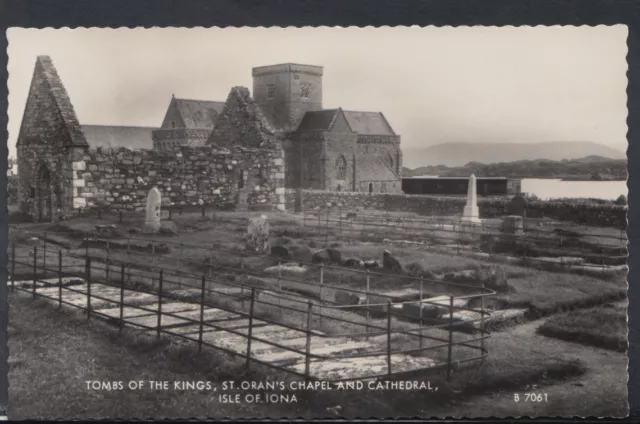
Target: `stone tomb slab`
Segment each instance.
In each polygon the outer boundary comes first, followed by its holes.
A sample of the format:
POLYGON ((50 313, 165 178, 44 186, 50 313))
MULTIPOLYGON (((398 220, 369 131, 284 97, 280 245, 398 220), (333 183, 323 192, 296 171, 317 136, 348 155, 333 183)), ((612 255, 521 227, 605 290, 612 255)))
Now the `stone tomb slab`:
MULTIPOLYGON (((215 323, 216 320, 226 320, 233 317, 237 317, 240 318, 241 316, 236 314, 232 312, 210 307, 205 307, 204 312, 204 320, 210 322, 215 323)), ((182 317, 199 321, 201 312, 198 304, 195 309, 187 310, 174 313, 182 317)))
MULTIPOLYGON (((373 349, 376 347, 370 343, 342 340, 342 343, 337 343, 328 345, 324 345, 324 347, 312 347, 310 351, 312 355, 334 356, 339 356, 362 351, 368 349, 373 349)), ((256 354, 256 358, 265 362, 271 363, 284 362, 282 361, 290 362, 304 360, 305 355, 299 353, 287 351, 278 348, 279 352, 259 353, 256 354)), ((299 350, 304 350, 304 346, 303 348, 299 350)))
MULTIPOLYGON (((157 317, 157 315, 152 312, 146 311, 137 308, 127 307, 123 307, 123 318, 127 319, 128 318, 147 316, 153 316, 157 317)), ((119 319, 120 315, 120 307, 114 307, 116 308, 100 309, 98 312, 113 318, 119 319)))
MULTIPOLYGON (((147 327, 156 328, 158 324, 158 318, 157 314, 155 315, 143 316, 129 319, 127 324, 134 324, 141 325, 147 327)), ((167 327, 175 325, 180 325, 189 324, 189 321, 182 319, 168 316, 163 314, 161 317, 161 321, 160 323, 161 327, 167 327)))
MULTIPOLYGON (((344 358, 332 360, 314 361, 310 363, 310 375, 316 378, 327 380, 346 378, 368 378, 378 375, 385 375, 388 371, 388 367, 386 355, 379 356, 352 358, 344 358)), ((436 362, 428 358, 420 357, 413 357, 406 355, 397 354, 391 355, 392 373, 403 372, 433 367, 436 362)), ((303 374, 305 370, 305 363, 298 363, 287 368, 303 374)))

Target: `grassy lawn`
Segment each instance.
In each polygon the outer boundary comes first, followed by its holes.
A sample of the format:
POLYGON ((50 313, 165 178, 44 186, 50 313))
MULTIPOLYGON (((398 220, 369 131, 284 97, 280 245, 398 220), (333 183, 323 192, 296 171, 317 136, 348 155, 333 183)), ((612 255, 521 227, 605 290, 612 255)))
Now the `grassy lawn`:
POLYGON ((543 335, 583 344, 624 352, 627 348, 627 308, 621 308, 610 305, 605 305, 598 307, 573 311, 553 316, 538 328, 538 332, 543 335))
MULTIPOLYGON (((567 343, 562 341, 541 343, 538 336, 524 333, 502 337, 498 334, 490 340, 488 347, 492 354, 480 368, 455 370, 452 385, 446 385, 439 374, 428 378, 432 386, 440 388, 435 392, 409 391, 335 391, 297 392, 297 404, 220 404, 212 391, 184 391, 132 390, 99 391, 87 389, 85 381, 210 381, 215 387, 228 380, 285 381, 287 376, 256 366, 246 373, 243 361, 208 349, 199 354, 192 346, 146 336, 127 328, 122 333, 98 320, 86 321, 81 314, 65 310, 59 312, 49 304, 23 296, 11 295, 9 300, 10 398, 9 413, 11 419, 152 417, 161 418, 210 417, 345 417, 458 416, 461 403, 471 408, 466 416, 519 416, 527 405, 515 405, 511 399, 509 411, 496 408, 495 396, 510 397, 515 390, 527 390, 533 383, 548 392, 559 385, 571 384, 578 379, 603 378, 590 364, 604 357, 591 355, 584 364, 575 350, 563 354, 555 345, 551 351, 548 343, 567 343), (326 409, 340 405, 337 416, 326 409)), ((603 415, 617 415, 622 400, 626 399, 626 386, 611 384, 626 381, 616 373, 627 370, 618 366, 625 356, 615 353, 611 360, 603 360, 608 379, 604 385, 590 387, 591 405, 582 404, 584 393, 564 392, 561 399, 554 398, 553 415, 593 415, 592 411, 601 411, 603 415)))
POLYGON ((526 307, 530 308, 532 316, 542 316, 561 311, 578 307, 585 307, 605 303, 612 300, 620 300, 626 296, 627 286, 626 277, 620 276, 610 279, 602 279, 578 274, 545 272, 541 270, 533 270, 515 278, 509 278, 509 284, 515 291, 497 295, 489 298, 489 303, 494 302, 499 308, 510 307, 526 307))
MULTIPOLYGON (((162 264, 198 274, 208 273, 209 268, 205 261, 212 263, 218 273, 233 272, 225 268, 239 268, 240 260, 237 252, 241 250, 243 237, 246 231, 246 218, 257 213, 236 213, 220 212, 204 217, 192 212, 173 216, 178 226, 178 233, 174 236, 159 235, 150 237, 160 243, 172 243, 170 252, 150 259, 151 255, 140 252, 130 254, 123 250, 110 252, 110 259, 145 264, 162 264), (180 247, 179 243, 199 244, 204 247, 180 247), (235 252, 210 251, 207 246, 230 250, 235 252)), ((566 272, 555 272, 510 265, 502 265, 507 273, 512 291, 508 293, 501 293, 488 299, 490 305, 499 309, 510 307, 529 307, 533 316, 545 315, 578 306, 583 307, 595 305, 623 297, 626 291, 626 276, 621 275, 606 279, 566 272)), ((390 247, 380 243, 347 242, 332 234, 328 245, 338 245, 343 257, 357 257, 363 259, 382 259, 383 250, 390 249, 404 266, 417 265, 434 273, 467 270, 482 265, 483 261, 459 255, 435 253, 412 247, 390 247)), ((325 245, 324 230, 302 226, 301 218, 290 214, 268 213, 272 236, 289 236, 293 241, 307 243, 315 242, 318 248, 325 245)), ((106 215, 101 221, 91 218, 79 218, 54 226, 51 230, 69 228, 76 232, 75 242, 79 243, 77 232, 90 231, 98 223, 104 224, 115 223, 123 234, 130 235, 129 230, 142 228, 142 216, 136 219, 127 218, 121 225, 115 215, 106 215)), ((364 291, 366 287, 366 275, 345 269, 335 270, 326 268, 324 273, 325 283, 364 291)), ((384 273, 370 276, 371 291, 393 290, 408 287, 418 288, 419 282, 396 274, 384 273)), ((265 268, 278 264, 273 257, 244 257, 243 266, 250 271, 262 272, 265 268)), ((308 282, 312 288, 318 286, 320 279, 319 268, 312 268, 303 276, 287 277, 308 282)), ((427 284, 424 292, 436 295, 443 294, 441 285, 427 284)), ((103 249, 89 249, 92 254, 106 256, 103 249)), ((47 226, 32 226, 28 229, 35 234, 47 226)), ((12 235, 26 239, 25 231, 12 231, 12 235)), ((132 233, 132 237, 149 237, 132 233)), ((66 240, 74 241, 73 236, 66 236, 66 240)), ((456 295, 469 293, 451 293, 456 295)))

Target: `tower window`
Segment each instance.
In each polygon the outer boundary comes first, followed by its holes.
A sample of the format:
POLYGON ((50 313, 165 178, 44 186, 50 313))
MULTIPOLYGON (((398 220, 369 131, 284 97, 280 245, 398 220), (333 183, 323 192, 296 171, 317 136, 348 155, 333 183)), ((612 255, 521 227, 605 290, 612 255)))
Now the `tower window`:
POLYGON ((299 80, 300 78, 298 74, 294 74, 293 79, 295 80, 299 80))
POLYGON ((176 128, 176 123, 177 122, 173 121, 171 123, 172 128, 176 128))
POLYGON ((347 162, 345 158, 341 154, 336 160, 337 179, 340 180, 344 180, 346 179, 347 171, 347 162))
POLYGON ((307 83, 303 83, 305 84, 301 84, 301 97, 310 97, 311 91, 311 84, 307 83))
POLYGON ((267 87, 267 96, 270 100, 271 99, 275 98, 276 92, 276 88, 274 84, 268 84, 267 87))

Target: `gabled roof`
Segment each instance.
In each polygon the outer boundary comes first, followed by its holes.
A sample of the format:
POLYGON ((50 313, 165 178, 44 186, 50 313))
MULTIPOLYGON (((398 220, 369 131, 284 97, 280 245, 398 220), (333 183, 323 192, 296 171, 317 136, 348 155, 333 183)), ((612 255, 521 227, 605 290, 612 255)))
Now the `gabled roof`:
POLYGON ((401 179, 380 157, 376 156, 363 155, 356 159, 356 166, 357 178, 362 181, 397 181, 401 179))
MULTIPOLYGON (((87 143, 83 134, 73 106, 65 88, 50 57, 48 56, 39 56, 37 57, 27 102, 32 101, 36 103, 42 101, 40 90, 44 89, 48 91, 69 134, 69 143, 74 146, 86 146, 87 143)), ((25 115, 29 105, 28 103, 25 107, 25 115)), ((20 133, 18 140, 18 144, 22 138, 20 133)), ((23 116, 23 125, 25 124, 23 116)))
POLYGON ((231 89, 219 118, 207 141, 207 144, 225 148, 233 146, 241 146, 251 148, 269 148, 279 146, 275 131, 255 101, 246 87, 236 86, 231 89))
POLYGON ((224 106, 224 102, 173 98, 173 100, 182 118, 186 128, 213 128, 218 115, 222 112, 224 106))
POLYGON ((152 132, 158 128, 146 127, 118 126, 94 125, 82 125, 82 130, 90 147, 95 148, 99 147, 108 148, 114 148, 125 147, 134 150, 142 149, 149 150, 153 148, 152 132))
POLYGON ((297 129, 297 131, 326 131, 331 129, 340 110, 341 109, 325 109, 327 110, 313 111, 306 112, 297 129))
POLYGON ((353 131, 359 134, 368 135, 396 135, 384 116, 381 112, 343 111, 346 119, 353 131))

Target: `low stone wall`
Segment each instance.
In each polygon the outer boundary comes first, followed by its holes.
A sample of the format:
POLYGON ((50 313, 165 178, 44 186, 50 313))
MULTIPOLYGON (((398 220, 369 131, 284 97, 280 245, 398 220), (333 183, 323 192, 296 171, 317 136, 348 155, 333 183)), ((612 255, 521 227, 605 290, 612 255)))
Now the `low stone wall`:
POLYGON ((191 205, 206 204, 225 209, 235 208, 240 190, 245 192, 247 205, 284 209, 284 162, 281 149, 249 149, 240 147, 229 150, 223 150, 208 146, 197 147, 185 147, 170 151, 163 151, 116 149, 92 149, 85 152, 82 160, 73 163, 74 174, 73 187, 74 208, 81 209, 96 207, 118 210, 144 210, 149 190, 155 185, 160 191, 164 201, 179 205, 191 205))
MULTIPOLYGON (((309 190, 303 190, 304 210, 317 210, 329 208, 340 209, 345 211, 368 210, 374 210, 415 213, 426 216, 458 216, 462 214, 466 201, 465 197, 448 197, 419 195, 340 192, 328 192, 309 190)), ((626 206, 612 205, 574 203, 567 201, 558 202, 548 201, 533 201, 528 203, 527 216, 533 218, 540 218, 544 217, 583 224, 626 228, 626 206)), ((478 205, 481 218, 491 218, 509 215, 508 208, 510 197, 478 198, 478 205)), ((286 189, 286 207, 289 211, 294 209, 296 190, 286 189)))

